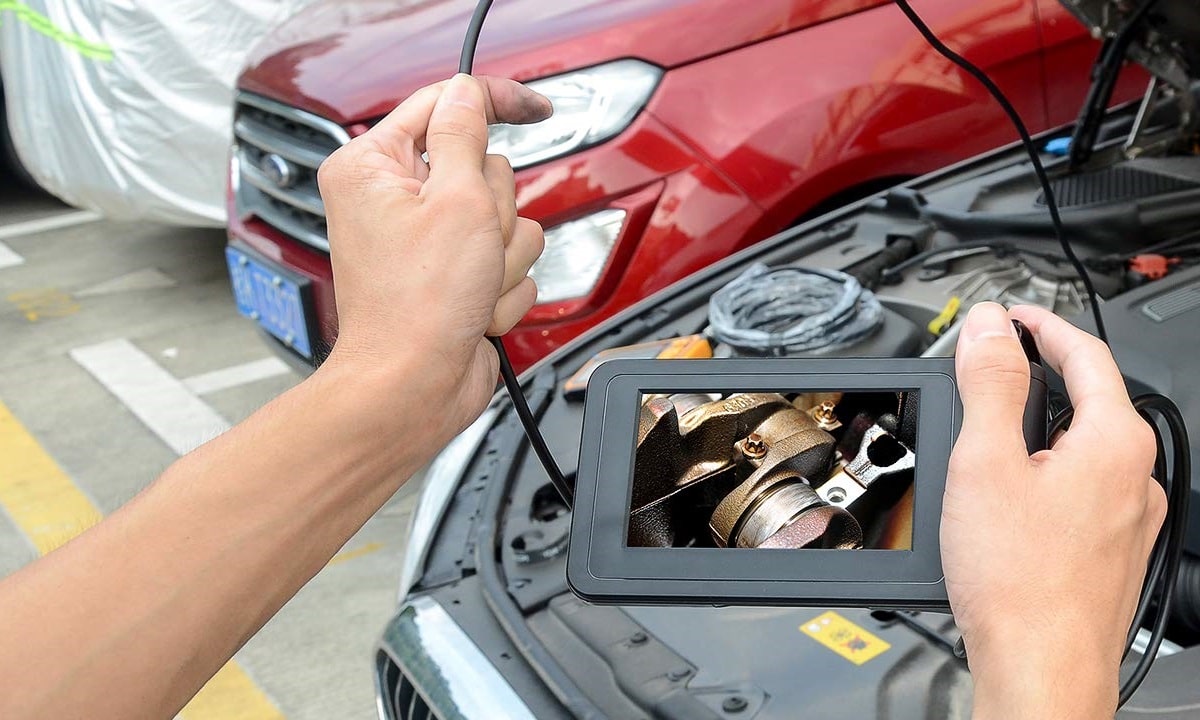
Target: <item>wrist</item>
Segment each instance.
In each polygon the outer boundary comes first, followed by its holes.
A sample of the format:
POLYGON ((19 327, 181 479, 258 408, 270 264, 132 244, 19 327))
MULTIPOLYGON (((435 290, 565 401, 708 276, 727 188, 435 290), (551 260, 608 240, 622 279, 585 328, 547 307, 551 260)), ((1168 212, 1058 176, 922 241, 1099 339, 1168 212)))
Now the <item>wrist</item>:
POLYGON ((1095 720, 1099 718, 1112 718, 1116 711, 1119 671, 1119 657, 1110 657, 1111 653, 1102 643, 1092 641, 1086 631, 1074 632, 1071 628, 1045 629, 1023 627, 1013 631, 989 637, 988 641, 968 644, 968 659, 974 683, 974 703, 973 720, 1015 719, 1032 720, 1095 720))
POLYGON ((396 352, 385 359, 371 355, 349 351, 338 346, 309 379, 314 393, 328 410, 354 425, 356 437, 366 446, 360 451, 397 466, 412 463, 415 456, 419 466, 426 454, 430 457, 456 433, 443 410, 452 381, 445 370, 410 352, 396 352))

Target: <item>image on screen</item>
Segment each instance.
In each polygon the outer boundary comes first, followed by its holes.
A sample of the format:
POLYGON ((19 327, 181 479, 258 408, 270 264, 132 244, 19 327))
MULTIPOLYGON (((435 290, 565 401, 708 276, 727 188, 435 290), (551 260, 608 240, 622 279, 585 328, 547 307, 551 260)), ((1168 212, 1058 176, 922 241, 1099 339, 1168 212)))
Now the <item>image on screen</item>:
POLYGON ((917 391, 817 392, 642 393, 636 439, 627 543, 630 547, 681 548, 836 549, 911 550, 918 408, 917 391))

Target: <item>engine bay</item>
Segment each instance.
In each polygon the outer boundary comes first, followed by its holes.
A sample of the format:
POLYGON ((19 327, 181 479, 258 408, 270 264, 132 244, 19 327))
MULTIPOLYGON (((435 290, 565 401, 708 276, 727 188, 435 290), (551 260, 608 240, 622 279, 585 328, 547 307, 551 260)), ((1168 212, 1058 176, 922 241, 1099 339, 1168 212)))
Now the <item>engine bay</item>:
MULTIPOLYGON (((1055 240, 1044 197, 1026 156, 1014 149, 964 163, 852 205, 766 242, 645 302, 559 357, 533 383, 548 444, 560 460, 577 454, 583 389, 589 369, 607 357, 900 357, 953 355, 962 319, 972 304, 985 301, 1043 306, 1087 329, 1093 329, 1086 291, 1055 240), (803 336, 803 342, 746 342, 744 319, 770 337, 790 307, 740 293, 726 307, 734 333, 716 331, 712 300, 748 276, 750 288, 774 282, 769 271, 840 271, 857 285, 803 281, 803 303, 840 307, 831 325, 869 314, 869 332, 803 336)), ((629 507, 629 547, 771 547, 774 523, 820 507, 824 530, 791 540, 789 547, 905 547, 902 521, 907 490, 902 467, 847 505, 836 494, 870 431, 888 433, 893 457, 918 456, 914 437, 904 435, 904 399, 892 392, 873 397, 814 397, 787 392, 645 397, 641 408, 635 466, 645 466, 629 507), (741 499, 752 493, 766 500, 753 508, 741 499), (776 506, 749 527, 763 504, 776 506), (732 512, 718 512, 733 497, 732 512)), ((1194 60, 1162 26, 1136 47, 1159 70, 1141 105, 1105 115, 1082 162, 1071 154, 1072 136, 1038 138, 1071 244, 1095 282, 1115 356, 1133 393, 1158 391, 1174 399, 1193 428, 1200 428, 1200 387, 1194 382, 1200 340, 1200 136, 1196 131, 1194 60)), ((569 510, 557 501, 535 461, 528 457, 515 477, 497 542, 509 597, 551 641, 556 623, 585 625, 584 617, 606 610, 571 604, 569 614, 554 609, 570 602, 563 579, 569 510)), ((793 668, 805 651, 791 642, 765 643, 757 636, 743 666, 729 668, 728 648, 740 645, 748 620, 794 631, 797 614, 736 608, 627 608, 621 616, 673 648, 705 673, 705 687, 737 685, 746 696, 796 698, 793 673, 777 673, 762 653, 793 668), (708 629, 700 638, 693 629, 701 620, 708 629)), ((965 667, 951 652, 957 634, 945 616, 864 612, 854 617, 881 635, 903 625, 929 642, 855 679, 864 697, 880 693, 878 709, 919 708, 904 716, 946 717, 970 711, 970 686, 965 667)), ((1156 664, 1193 674, 1200 661, 1200 523, 1193 516, 1170 628, 1156 664)), ((1165 717, 1184 717, 1198 698, 1181 682, 1159 682, 1152 673, 1139 700, 1165 717)), ((1102 12, 1120 26, 1111 2, 1077 2, 1081 12, 1102 12)))

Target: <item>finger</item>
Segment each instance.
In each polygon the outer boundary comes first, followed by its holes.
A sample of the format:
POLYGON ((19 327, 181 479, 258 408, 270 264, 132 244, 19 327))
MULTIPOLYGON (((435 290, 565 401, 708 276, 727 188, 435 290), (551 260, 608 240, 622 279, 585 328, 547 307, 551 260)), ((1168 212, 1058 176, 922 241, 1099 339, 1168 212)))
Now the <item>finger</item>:
POLYGON ((501 294, 507 293, 523 281, 542 252, 544 245, 544 234, 541 225, 535 221, 525 218, 518 218, 513 238, 505 250, 505 272, 501 294))
POLYGON ((536 301, 537 291, 536 285, 532 278, 526 277, 515 287, 501 296, 496 306, 492 321, 486 334, 490 336, 496 336, 506 334, 519 322, 532 307, 536 301))
POLYGON ((1024 323, 1032 333, 1036 341, 1044 363, 1063 377, 1070 399, 1076 410, 1077 417, 1083 413, 1108 412, 1116 409, 1127 410, 1132 408, 1124 381, 1108 347, 1097 338, 1071 324, 1048 310, 1032 306, 1016 306, 1010 312, 1011 317, 1024 323))
POLYGON ((458 194, 484 184, 482 171, 488 142, 488 135, 485 108, 485 97, 478 82, 468 75, 460 74, 453 77, 444 88, 431 113, 426 138, 426 150, 429 160, 430 178, 425 187, 439 187, 458 194))
MULTIPOLYGON (((426 135, 431 115, 438 99, 451 82, 447 80, 419 89, 359 138, 371 139, 395 157, 402 158, 414 153, 418 155, 426 151, 426 135)), ((484 101, 483 107, 488 123, 528 124, 546 119, 553 113, 553 106, 547 98, 521 84, 511 80, 491 77, 479 77, 477 81, 483 93, 484 101)))
POLYGON ((512 239, 517 222, 517 211, 515 197, 514 173, 510 163, 507 158, 501 155, 489 154, 484 159, 484 176, 495 200, 506 247, 512 239))
POLYGON ((1159 483, 1151 477, 1149 481, 1149 486, 1145 514, 1145 552, 1149 553, 1154 544, 1166 515, 1168 504, 1165 492, 1159 483))
POLYGON ((963 428, 960 437, 987 437, 990 449, 1006 455, 1027 454, 1022 427, 1030 380, 1029 364, 1005 309, 996 303, 979 303, 970 310, 958 342, 956 353, 956 375, 964 411, 963 428))

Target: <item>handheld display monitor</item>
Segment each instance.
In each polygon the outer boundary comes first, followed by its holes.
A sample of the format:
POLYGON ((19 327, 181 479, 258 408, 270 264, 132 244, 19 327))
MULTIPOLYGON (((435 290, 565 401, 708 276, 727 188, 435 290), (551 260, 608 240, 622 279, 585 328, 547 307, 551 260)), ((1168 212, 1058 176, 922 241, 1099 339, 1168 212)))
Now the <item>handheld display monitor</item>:
POLYGON ((597 603, 831 605, 925 608, 946 606, 937 535, 948 460, 961 415, 951 359, 877 360, 708 359, 691 361, 619 360, 602 364, 589 381, 568 559, 568 582, 578 595, 597 603))

